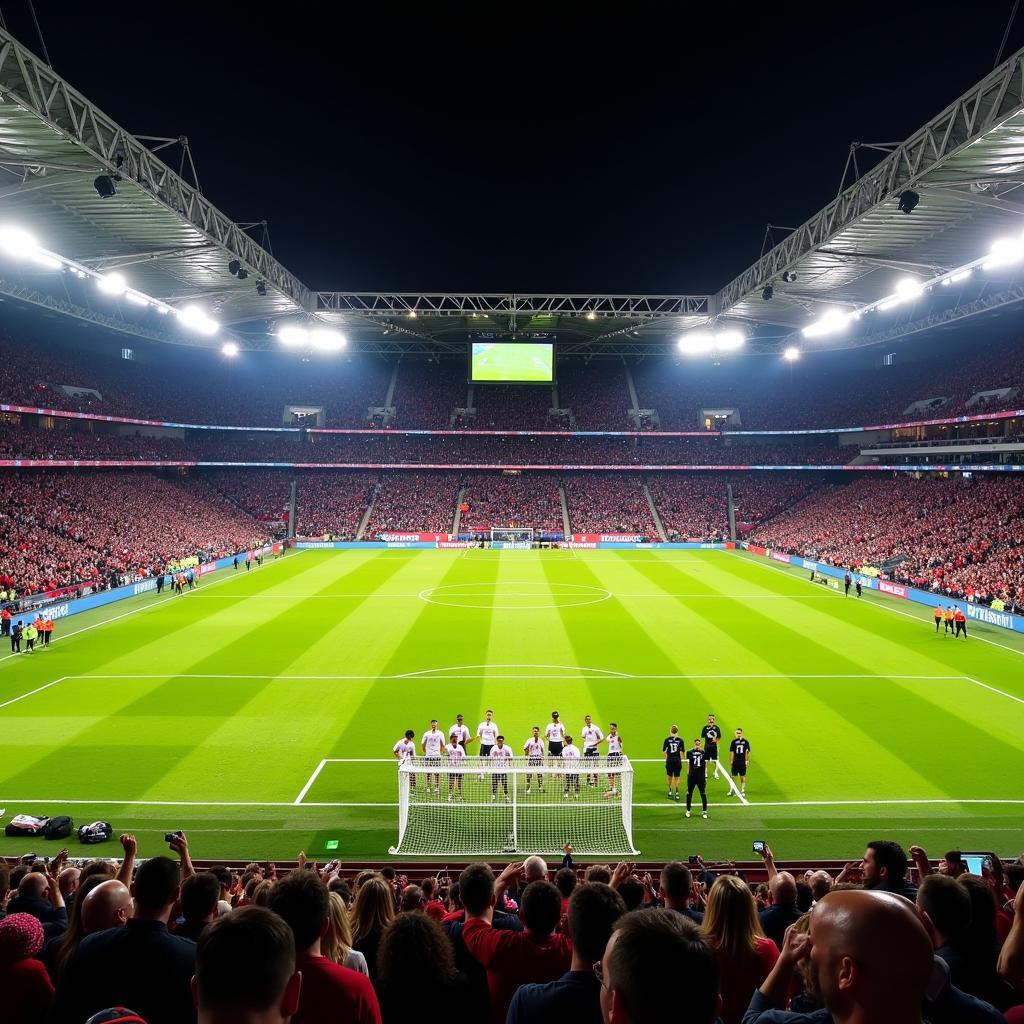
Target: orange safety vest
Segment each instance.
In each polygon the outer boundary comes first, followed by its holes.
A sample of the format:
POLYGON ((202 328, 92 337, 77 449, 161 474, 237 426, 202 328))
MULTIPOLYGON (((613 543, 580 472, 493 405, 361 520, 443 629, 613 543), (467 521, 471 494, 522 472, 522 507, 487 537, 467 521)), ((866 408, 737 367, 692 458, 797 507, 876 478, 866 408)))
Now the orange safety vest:
POLYGON ((944 614, 945 621, 953 621, 954 615, 952 610, 947 609, 944 614))
POLYGON ((943 616, 943 612, 940 606, 936 606, 934 610, 934 615, 935 619, 940 620, 943 616))
POLYGON ((44 632, 51 633, 54 629, 54 625, 53 620, 48 619, 44 621, 42 628, 44 632))

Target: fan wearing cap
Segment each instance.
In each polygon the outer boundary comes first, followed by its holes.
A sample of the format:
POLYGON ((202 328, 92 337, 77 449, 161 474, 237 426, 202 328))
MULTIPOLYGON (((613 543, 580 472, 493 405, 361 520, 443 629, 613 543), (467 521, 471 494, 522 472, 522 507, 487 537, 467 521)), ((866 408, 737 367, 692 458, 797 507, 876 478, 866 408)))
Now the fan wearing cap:
POLYGON ((548 742, 548 752, 549 756, 561 758, 565 739, 565 728, 560 719, 558 710, 551 712, 551 722, 548 723, 545 730, 545 737, 548 742))
POLYGON ((36 958, 44 944, 43 926, 37 918, 27 913, 13 913, 0 920, 0 993, 2 997, 2 1010, 0 1014, 5 1024, 33 1024, 46 1018, 54 996, 54 989, 45 966, 36 958))

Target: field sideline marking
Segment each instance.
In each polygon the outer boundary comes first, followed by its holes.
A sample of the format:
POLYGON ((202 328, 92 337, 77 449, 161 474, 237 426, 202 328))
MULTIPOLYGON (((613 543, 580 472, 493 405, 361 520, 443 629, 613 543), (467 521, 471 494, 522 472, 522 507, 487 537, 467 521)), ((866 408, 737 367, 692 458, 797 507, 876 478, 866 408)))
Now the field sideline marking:
MULTIPOLYGON (((206 586, 187 591, 181 595, 174 595, 173 591, 165 597, 163 601, 145 604, 116 616, 110 617, 73 631, 61 634, 54 638, 52 642, 56 643, 95 628, 106 625, 137 613, 159 607, 176 596, 181 597, 186 597, 194 593, 204 592, 229 579, 241 578, 234 571, 233 573, 212 581, 206 586)), ((0 657, 0 662, 6 661, 21 656, 12 652, 0 657)), ((283 559, 277 559, 273 564, 283 562, 283 559)), ((258 571, 263 566, 256 566, 258 571)), ((25 612, 26 617, 31 613, 25 612)))
POLYGON ((308 792, 327 763, 329 759, 322 759, 305 784, 294 801, 294 805, 299 805, 308 792))
POLYGON ((25 693, 0 703, 0 709, 16 703, 28 697, 41 692, 61 682, 69 677, 63 676, 25 693))
MULTIPOLYGON (((881 601, 877 602, 873 601, 866 602, 866 606, 899 614, 923 624, 931 621, 922 617, 892 606, 888 601, 881 601)), ((799 575, 789 572, 785 569, 767 562, 754 561, 750 559, 741 559, 741 561, 747 562, 777 571, 792 579, 798 579, 799 575)), ((1018 655, 1024 654, 1022 651, 982 636, 975 633, 972 638, 1018 655)), ((838 592, 830 592, 826 596, 840 597, 838 592)), ((1015 696, 1013 700, 1020 700, 1015 696)), ((800 595, 791 595, 796 598, 800 595)))
POLYGON ((856 674, 798 674, 776 673, 748 674, 635 674, 619 673, 611 674, 611 670, 586 670, 576 675, 531 674, 517 673, 505 675, 474 674, 468 675, 447 675, 443 669, 394 674, 308 675, 235 674, 189 673, 121 674, 91 673, 61 677, 65 679, 258 679, 342 681, 381 680, 486 680, 524 679, 545 680, 552 679, 573 682, 589 679, 670 680, 712 679, 727 680, 840 679, 911 680, 922 681, 974 681, 963 675, 917 675, 866 673, 856 674))

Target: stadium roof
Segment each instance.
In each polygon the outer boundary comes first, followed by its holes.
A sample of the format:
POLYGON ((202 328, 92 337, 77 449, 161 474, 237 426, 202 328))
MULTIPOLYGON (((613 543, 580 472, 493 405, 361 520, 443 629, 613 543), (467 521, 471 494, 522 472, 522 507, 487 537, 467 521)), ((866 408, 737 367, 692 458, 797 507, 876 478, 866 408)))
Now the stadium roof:
MULTIPOLYGON (((286 318, 312 318, 344 330, 356 346, 387 351, 463 351, 467 336, 554 335, 565 352, 624 354, 669 348, 681 331, 719 319, 748 324, 754 348, 774 352, 825 308, 860 308, 892 292, 896 278, 908 274, 927 280, 983 256, 996 237, 1022 231, 1024 211, 1014 192, 1024 184, 1024 50, 1017 53, 903 143, 851 148, 854 169, 857 153, 884 151, 886 157, 715 295, 654 296, 316 292, 307 288, 247 232, 261 225, 235 225, 200 193, 185 141, 131 136, 23 46, 0 28, 0 221, 30 229, 47 249, 94 273, 122 272, 133 288, 171 307, 195 301, 251 348, 272 346, 267 327, 286 318), (921 199, 910 215, 898 210, 898 197, 909 189, 921 199), (117 194, 101 199, 94 182, 99 175, 113 179, 117 194), (177 173, 160 157, 174 145, 181 156, 177 173), (245 270, 244 280, 228 270, 233 259, 245 270)), ((5 259, 0 265, 0 293, 132 334, 180 343, 211 344, 153 311, 98 293, 90 280, 5 259)), ((940 307, 907 306, 898 317, 876 318, 820 347, 869 343, 1024 299, 1024 286, 1003 274, 979 288, 947 289, 940 307)))

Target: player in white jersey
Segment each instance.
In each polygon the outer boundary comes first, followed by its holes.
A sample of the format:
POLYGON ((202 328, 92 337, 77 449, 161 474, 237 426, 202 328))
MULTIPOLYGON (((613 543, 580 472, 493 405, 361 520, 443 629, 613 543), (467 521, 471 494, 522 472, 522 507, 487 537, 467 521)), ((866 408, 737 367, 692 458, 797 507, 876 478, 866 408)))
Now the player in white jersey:
MULTIPOLYGON (((431 723, 431 729, 422 736, 421 745, 427 767, 440 767, 444 743, 444 734, 437 728, 438 722, 435 718, 431 723)), ((433 779, 438 795, 440 791, 440 773, 427 773, 427 794, 431 792, 431 780, 433 779)))
POLYGON ((448 729, 449 737, 453 734, 457 737, 457 741, 462 748, 464 752, 468 753, 468 744, 473 740, 469 729, 464 723, 464 717, 461 713, 456 716, 456 722, 448 729))
MULTIPOLYGON (((523 749, 527 757, 529 766, 540 767, 544 762, 544 744, 540 736, 539 726, 534 726, 531 737, 525 742, 523 749)), ((543 784, 544 776, 537 772, 537 782, 538 792, 543 793, 544 789, 543 784)), ((532 775, 526 774, 526 795, 531 795, 531 783, 532 775)))
MULTIPOLYGON (((409 729, 405 731, 404 738, 400 739, 393 747, 393 755, 400 765, 406 762, 412 763, 415 757, 416 749, 414 740, 415 734, 413 730, 409 729)), ((416 785, 416 778, 415 774, 410 774, 410 789, 414 790, 416 785)))
MULTIPOLYGON (((566 766, 567 771, 578 768, 578 764, 581 759, 581 751, 574 745, 572 736, 566 736, 564 746, 561 752, 561 756, 566 766)), ((580 793, 580 774, 566 774, 563 799, 568 799, 571 789, 574 793, 574 798, 578 801, 580 793)))
MULTIPOLYGON (((452 768, 458 768, 463 762, 466 756, 464 748, 459 741, 459 733, 452 731, 448 745, 444 748, 444 752, 447 765, 452 768)), ((448 801, 452 803, 454 790, 459 801, 463 801, 463 774, 454 772, 449 774, 448 781, 448 801)))
MULTIPOLYGON (((592 723, 592 718, 589 714, 585 716, 585 721, 581 733, 583 744, 583 756, 591 758, 599 757, 599 745, 604 739, 604 735, 601 729, 592 723)), ((587 784, 591 787, 596 787, 598 783, 598 775, 594 773, 587 776, 587 784)))
MULTIPOLYGON (((485 719, 477 726, 476 735, 480 742, 479 758, 489 757, 491 750, 495 744, 499 729, 497 725, 493 720, 493 711, 489 708, 485 713, 485 719)), ((484 780, 484 775, 480 774, 480 780, 484 780)))
MULTIPOLYGON (((609 726, 610 730, 606 738, 608 746, 607 760, 609 765, 618 765, 622 763, 623 749, 622 738, 617 729, 617 723, 610 721, 609 726)), ((609 774, 610 788, 607 795, 614 795, 616 791, 616 776, 609 774)))
POLYGON ((551 722, 548 723, 545 729, 545 737, 548 742, 548 755, 554 757, 560 757, 562 754, 562 748, 565 741, 565 726, 561 723, 558 711, 553 711, 551 715, 551 722))
MULTIPOLYGON (((499 734, 496 738, 496 744, 492 747, 489 756, 496 767, 507 763, 513 756, 512 749, 504 744, 504 736, 499 734)), ((505 802, 509 801, 508 784, 508 774, 504 773, 493 774, 491 783, 492 793, 492 801, 496 801, 497 790, 499 783, 502 785, 505 802)))

